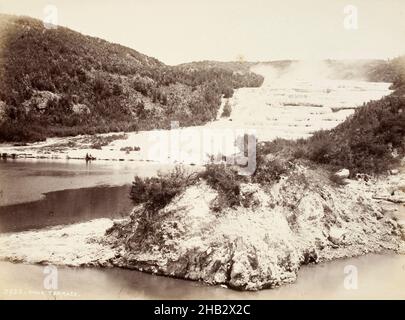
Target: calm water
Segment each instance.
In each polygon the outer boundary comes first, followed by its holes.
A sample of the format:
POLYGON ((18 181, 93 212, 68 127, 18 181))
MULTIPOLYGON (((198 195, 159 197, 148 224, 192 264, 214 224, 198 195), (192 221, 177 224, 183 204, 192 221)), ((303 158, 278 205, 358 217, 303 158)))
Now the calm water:
POLYGON ((100 165, 82 162, 18 161, 1 161, 0 166, 0 232, 21 231, 55 225, 79 222, 101 217, 121 217, 129 213, 131 205, 128 195, 130 182, 135 170, 124 168, 115 169, 112 165, 100 165))
POLYGON ((0 160, 0 206, 22 203, 38 200, 44 197, 44 193, 68 189, 73 189, 86 188, 98 186, 120 186, 131 183, 135 175, 142 176, 149 176, 154 175, 160 170, 164 171, 170 169, 171 165, 162 165, 150 162, 130 162, 104 161, 98 160, 94 162, 86 162, 82 160, 65 160, 55 161, 53 160, 20 159, 16 160, 0 160))
POLYGON ((15 160, 17 161, 0 161, 0 232, 6 232, 21 231, 49 226, 81 222, 103 217, 112 218, 120 218, 128 215, 132 207, 129 197, 130 185, 134 175, 147 176, 156 174, 158 170, 167 170, 169 166, 163 167, 155 164, 142 162, 125 164, 105 163, 101 162, 87 163, 83 161, 62 161, 58 162, 46 161, 15 160))
MULTIPOLYGON (((330 298, 337 299, 382 298, 405 299, 405 256, 395 255, 368 255, 358 258, 346 259, 318 265, 306 266, 301 269, 296 283, 276 289, 257 292, 238 292, 220 287, 211 287, 200 283, 156 276, 125 269, 74 268, 62 267, 58 268, 59 280, 58 291, 52 295, 43 288, 44 275, 42 266, 0 262, 0 299, 53 299, 57 298, 76 299, 80 298, 137 299, 285 299, 330 298), (344 269, 348 265, 354 265, 358 270, 358 290, 346 290, 343 285, 345 276, 344 269)), ((53 225, 79 222, 101 217, 121 217, 127 215, 131 207, 128 195, 130 184, 135 174, 144 176, 156 174, 159 169, 165 170, 169 168, 150 163, 141 163, 120 164, 96 162, 89 164, 82 162, 18 161, 0 162, 0 232, 20 231, 53 225)))
POLYGON ((396 255, 368 255, 359 258, 345 259, 318 265, 305 266, 300 270, 298 279, 295 283, 275 289, 264 290, 257 292, 240 292, 220 287, 207 286, 201 283, 151 275, 137 271, 121 269, 75 268, 62 267, 58 268, 58 291, 53 295, 46 291, 43 286, 44 277, 43 266, 35 265, 14 264, 7 262, 0 262, 0 299, 93 299, 405 299, 405 257, 396 255), (358 273, 357 289, 345 290, 344 283, 345 275, 344 268, 348 265, 356 266, 358 273))
POLYGON ((90 188, 70 189, 46 193, 44 198, 40 200, 30 202, 4 206, 0 206, 0 232, 14 232, 40 228, 47 226, 51 226, 81 222, 103 217, 112 218, 118 218, 127 216, 133 206, 129 197, 130 185, 112 187, 102 186, 90 188))

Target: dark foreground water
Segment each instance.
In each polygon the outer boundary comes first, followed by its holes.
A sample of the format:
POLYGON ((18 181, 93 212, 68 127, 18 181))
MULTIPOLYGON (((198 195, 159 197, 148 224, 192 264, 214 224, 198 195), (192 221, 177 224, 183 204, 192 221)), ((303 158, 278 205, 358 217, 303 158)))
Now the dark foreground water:
POLYGON ((51 226, 81 222, 103 217, 112 218, 119 218, 127 216, 133 206, 129 197, 130 185, 122 186, 102 186, 90 188, 70 189, 46 193, 43 199, 26 203, 3 206, 0 207, 0 232, 16 232, 31 229, 36 229, 51 226))
POLYGON ((63 224, 77 223, 98 218, 121 218, 129 214, 132 206, 129 196, 130 186, 134 175, 147 176, 154 175, 160 170, 167 170, 170 166, 163 166, 151 163, 141 162, 128 164, 108 162, 99 162, 87 163, 83 161, 43 161, 28 160, 4 161, 0 160, 0 232, 15 232, 63 224))

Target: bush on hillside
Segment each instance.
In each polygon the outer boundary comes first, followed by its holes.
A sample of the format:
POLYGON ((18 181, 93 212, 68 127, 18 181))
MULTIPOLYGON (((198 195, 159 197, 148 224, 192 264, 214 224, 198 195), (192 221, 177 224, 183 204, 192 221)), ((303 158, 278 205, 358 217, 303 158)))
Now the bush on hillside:
POLYGON ((155 177, 150 177, 144 178, 136 176, 132 184, 130 193, 130 197, 135 205, 144 204, 146 211, 152 214, 165 207, 171 200, 188 186, 193 183, 195 178, 193 175, 187 174, 183 168, 178 166, 175 169, 168 173, 160 173, 155 177))
POLYGON ((230 117, 232 110, 232 108, 229 102, 230 101, 226 101, 226 103, 224 105, 223 110, 221 116, 222 117, 230 117))
POLYGON ((336 128, 329 130, 319 131, 309 138, 292 141, 279 139, 263 144, 259 149, 261 154, 271 154, 291 160, 298 159, 306 159, 318 164, 324 165, 332 170, 340 168, 350 169, 352 177, 357 173, 377 174, 382 173, 396 165, 401 157, 405 155, 405 97, 391 95, 376 101, 372 101, 357 109, 354 114, 336 128))
POLYGON ((263 80, 261 76, 248 72, 239 74, 223 67, 201 68, 194 68, 192 64, 181 66, 167 66, 155 59, 139 53, 134 50, 96 38, 85 36, 63 27, 53 30, 45 29, 41 21, 31 18, 0 15, 0 28, 2 60, 0 67, 0 102, 5 104, 6 121, 0 123, 0 141, 30 141, 41 140, 47 137, 115 131, 162 129, 168 128, 172 120, 178 120, 181 126, 200 125, 216 118, 221 101, 222 96, 231 97, 234 89, 246 86, 260 86, 263 80), (46 91, 63 98, 41 111, 37 110, 32 102, 36 93, 46 91), (88 106, 89 114, 76 113, 72 107, 75 103, 88 106), (33 106, 25 109, 24 104, 33 106))
POLYGON ((224 164, 210 164, 206 166, 205 170, 199 173, 199 178, 204 180, 214 189, 218 191, 218 197, 217 201, 214 205, 213 209, 216 211, 220 211, 225 208, 239 206, 241 201, 240 194, 240 184, 245 181, 244 177, 239 175, 235 170, 229 167, 224 164))

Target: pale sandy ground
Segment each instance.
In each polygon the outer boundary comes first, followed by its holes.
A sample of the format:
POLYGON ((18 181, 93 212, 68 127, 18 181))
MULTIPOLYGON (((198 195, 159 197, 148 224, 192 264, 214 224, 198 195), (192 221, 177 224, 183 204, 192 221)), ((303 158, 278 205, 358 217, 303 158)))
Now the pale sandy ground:
POLYGON ((88 264, 92 265, 104 264, 116 254, 113 250, 94 241, 103 237, 107 229, 112 226, 112 220, 108 219, 99 219, 88 222, 48 228, 41 231, 30 231, 0 235, 2 251, 7 249, 8 254, 2 255, 0 259, 16 262, 52 264, 61 265, 76 266, 88 264))

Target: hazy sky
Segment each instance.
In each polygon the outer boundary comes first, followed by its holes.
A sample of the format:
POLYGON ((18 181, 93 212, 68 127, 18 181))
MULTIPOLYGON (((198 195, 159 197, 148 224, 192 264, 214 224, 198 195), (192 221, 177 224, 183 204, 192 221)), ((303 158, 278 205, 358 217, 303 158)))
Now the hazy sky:
POLYGON ((42 19, 44 7, 48 4, 53 4, 58 8, 58 23, 83 33, 99 37, 128 46, 138 51, 155 57, 168 64, 174 64, 198 60, 234 60, 241 56, 250 61, 286 59, 357 58, 386 58, 405 53, 405 0, 256 0, 121 0, 52 0, 0 0, 0 12, 32 16, 42 19), (354 5, 358 10, 358 29, 344 29, 345 14, 343 9, 348 5, 354 5))

